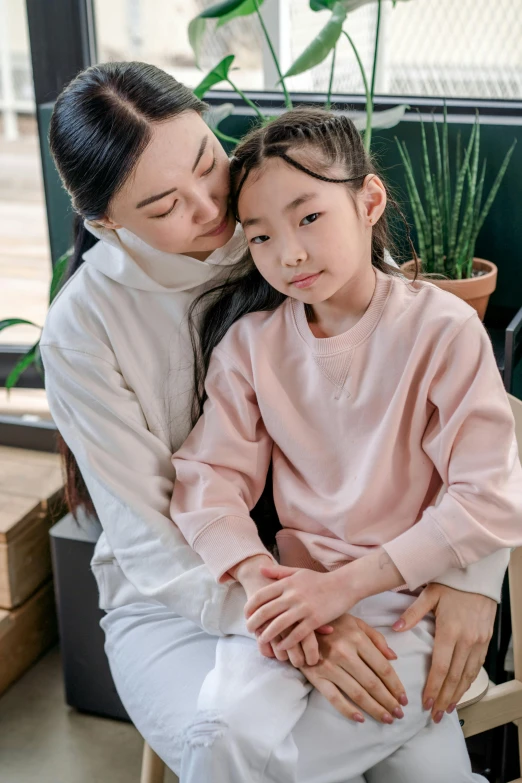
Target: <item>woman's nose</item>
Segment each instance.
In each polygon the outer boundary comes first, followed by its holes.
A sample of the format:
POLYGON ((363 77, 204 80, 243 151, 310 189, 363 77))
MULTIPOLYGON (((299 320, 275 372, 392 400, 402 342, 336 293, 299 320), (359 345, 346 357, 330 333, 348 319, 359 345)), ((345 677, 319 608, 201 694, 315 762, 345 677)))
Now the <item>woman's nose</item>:
POLYGON ((209 193, 201 192, 195 195, 194 218, 195 222, 199 224, 205 224, 213 221, 222 216, 224 210, 214 197, 213 199, 209 193))

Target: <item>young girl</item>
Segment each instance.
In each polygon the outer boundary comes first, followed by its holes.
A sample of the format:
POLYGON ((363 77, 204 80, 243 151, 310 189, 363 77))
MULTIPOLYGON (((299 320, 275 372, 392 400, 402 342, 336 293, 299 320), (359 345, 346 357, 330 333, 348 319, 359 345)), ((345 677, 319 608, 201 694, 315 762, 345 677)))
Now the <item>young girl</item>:
MULTIPOLYGON (((256 270, 233 282, 238 318, 212 353, 206 379, 204 412, 188 439, 173 458, 177 476, 172 503, 172 518, 219 582, 236 579, 246 588, 248 627, 281 658, 287 652, 294 666, 317 663, 319 652, 316 629, 350 611, 387 635, 417 588, 453 567, 465 567, 501 548, 521 545, 522 480, 511 413, 486 333, 472 308, 427 282, 408 282, 387 264, 386 191, 363 148, 359 134, 347 118, 301 108, 250 134, 237 150, 231 166, 235 204, 256 270), (281 567, 262 543, 250 513, 263 489, 271 462, 274 498, 282 529, 276 534, 281 567)), ((308 691, 298 670, 260 656, 248 639, 219 642, 215 668, 201 689, 199 708, 218 712, 231 729, 226 739, 244 759, 245 780, 260 780, 265 760, 259 730, 268 723, 281 742, 280 781, 295 781, 297 759, 291 745, 291 729, 303 712, 308 691), (245 726, 242 699, 259 694, 259 717, 245 726)), ((364 727, 347 723, 347 742, 352 730, 373 732, 384 758, 423 732, 422 750, 410 755, 424 782, 430 780, 429 753, 445 752, 451 762, 451 783, 474 780, 455 713, 436 726, 422 709, 421 694, 432 645, 432 624, 427 619, 420 631, 401 637, 397 669, 410 699, 400 692, 381 725, 370 719, 364 727)), ((219 332, 216 310, 209 310, 205 328, 219 332)), ((201 780, 215 779, 202 761, 201 780)), ((219 780, 230 780, 221 760, 219 780)))

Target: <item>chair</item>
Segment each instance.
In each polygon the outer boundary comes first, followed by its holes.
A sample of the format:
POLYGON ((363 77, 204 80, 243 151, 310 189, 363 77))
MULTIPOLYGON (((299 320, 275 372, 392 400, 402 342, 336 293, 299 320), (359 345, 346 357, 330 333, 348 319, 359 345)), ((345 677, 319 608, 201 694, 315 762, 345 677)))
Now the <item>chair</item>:
MULTIPOLYGON (((522 602, 522 547, 512 551, 509 567, 509 581, 511 601, 511 618, 513 639, 514 669, 515 678, 511 681, 497 685, 491 682, 485 695, 472 703, 467 700, 465 695, 459 706, 458 712, 465 737, 469 737, 493 728, 513 722, 518 727, 519 753, 522 770, 522 602)), ((520 454, 522 454, 522 401, 508 394, 515 420, 516 434, 520 454)), ((522 777, 512 782, 513 783, 522 783, 522 777)))
POLYGON ((165 764, 145 741, 143 751, 140 783, 164 783, 165 772, 166 768, 165 764))
MULTIPOLYGON (((522 547, 514 550, 511 555, 509 567, 509 577, 515 677, 512 681, 497 685, 489 682, 486 672, 483 668, 475 681, 459 703, 458 712, 464 735, 468 737, 514 721, 518 729, 520 763, 522 768, 522 547), (520 606, 517 600, 520 596, 520 606)), ((140 783, 164 783, 165 764, 145 742, 140 783)), ((508 394, 515 421, 517 442, 522 456, 522 401, 508 394)), ((521 777, 511 783, 522 783, 521 777)))

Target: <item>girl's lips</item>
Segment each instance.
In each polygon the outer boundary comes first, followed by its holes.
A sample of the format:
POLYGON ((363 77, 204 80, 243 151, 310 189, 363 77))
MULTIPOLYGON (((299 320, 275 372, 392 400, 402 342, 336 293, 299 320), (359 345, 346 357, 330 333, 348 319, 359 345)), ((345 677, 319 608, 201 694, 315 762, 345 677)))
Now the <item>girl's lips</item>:
POLYGON ((207 237, 212 236, 217 236, 223 232, 227 228, 229 220, 228 212, 224 219, 215 229, 210 232, 208 232, 201 236, 207 237))
POLYGON ((296 287, 301 289, 309 287, 315 283, 322 273, 321 272, 293 281, 292 284, 296 287))

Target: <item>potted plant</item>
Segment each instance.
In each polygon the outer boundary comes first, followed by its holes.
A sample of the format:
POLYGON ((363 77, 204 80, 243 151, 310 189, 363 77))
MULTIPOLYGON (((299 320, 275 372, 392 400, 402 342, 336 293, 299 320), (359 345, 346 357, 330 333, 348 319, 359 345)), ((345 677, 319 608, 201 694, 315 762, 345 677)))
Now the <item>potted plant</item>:
MULTIPOLYGON (((262 32, 279 77, 285 109, 292 109, 292 100, 285 80, 312 69, 331 55, 330 76, 325 108, 330 109, 335 76, 336 53, 343 36, 353 51, 356 63, 361 75, 364 87, 366 102, 366 112, 346 112, 359 130, 363 132, 366 150, 370 149, 373 128, 392 128, 400 122, 408 106, 403 104, 387 110, 374 112, 374 98, 380 36, 382 4, 384 0, 309 0, 310 9, 315 12, 330 12, 329 18, 312 41, 284 74, 281 68, 260 9, 265 0, 223 0, 207 8, 191 21, 188 28, 188 35, 198 67, 203 43, 208 23, 215 19, 218 28, 240 16, 257 15, 262 32), (377 18, 371 77, 367 74, 358 51, 351 36, 344 27, 350 13, 365 5, 377 2, 377 18)), ((232 78, 234 55, 227 55, 208 73, 193 91, 201 99, 212 87, 224 83, 234 90, 252 111, 258 122, 262 123, 271 118, 264 115, 261 109, 241 91, 232 78)), ((238 144, 239 140, 223 133, 219 128, 220 122, 233 113, 234 104, 228 103, 212 109, 207 116, 207 121, 218 138, 230 145, 238 144)), ((391 0, 394 7, 400 0, 391 0)))
MULTIPOLYGON (((395 139, 403 163, 407 190, 417 236, 417 249, 421 267, 421 275, 436 285, 455 294, 475 308, 483 321, 489 298, 496 286, 497 268, 491 261, 475 258, 475 246, 480 231, 492 205, 510 161, 516 142, 508 150, 487 196, 484 199, 484 184, 486 172, 486 159, 480 165, 480 128, 478 112, 466 147, 462 153, 459 134, 455 164, 453 173, 449 155, 447 112, 445 106, 441 140, 437 123, 433 121, 434 152, 430 156, 424 123, 420 123, 422 145, 421 188, 418 183, 406 143, 395 139), (432 168, 432 156, 436 164, 432 168)), ((410 261, 400 267, 408 277, 414 277, 416 261, 410 261)))

